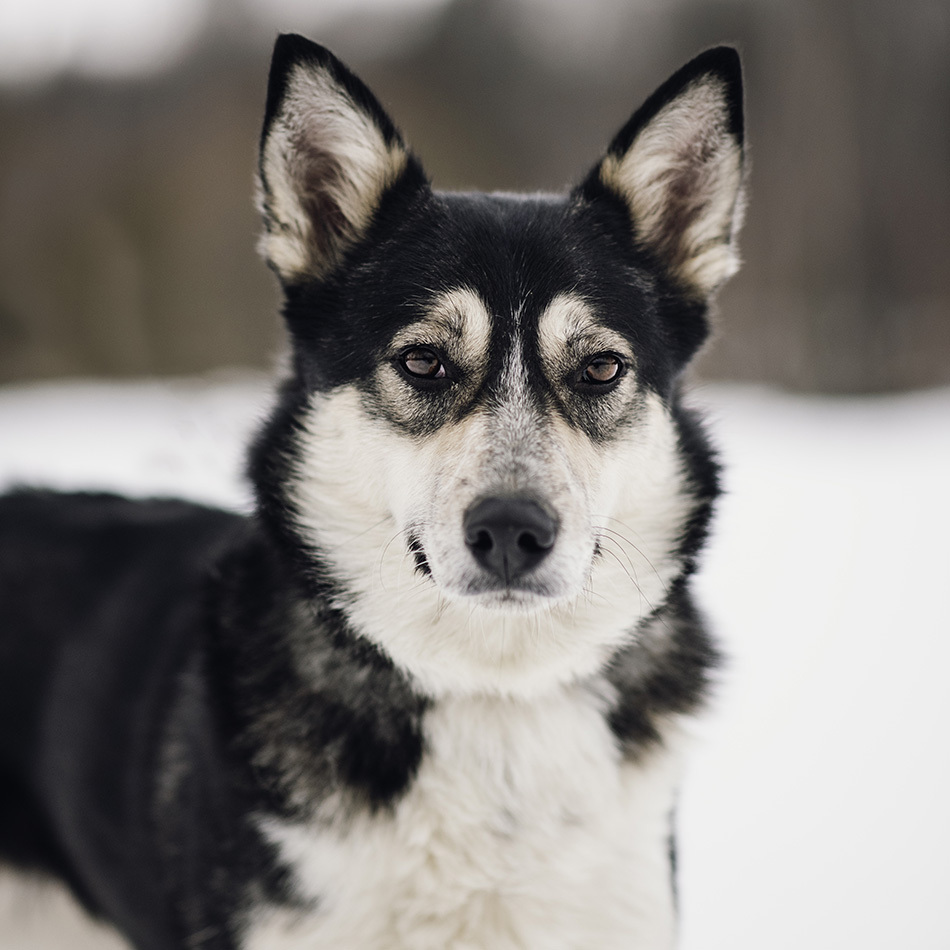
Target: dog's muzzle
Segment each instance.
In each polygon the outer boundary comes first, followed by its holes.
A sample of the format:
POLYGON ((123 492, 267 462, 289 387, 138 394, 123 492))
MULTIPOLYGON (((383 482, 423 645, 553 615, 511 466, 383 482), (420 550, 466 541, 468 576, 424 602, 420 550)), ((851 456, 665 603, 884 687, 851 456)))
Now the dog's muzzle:
POLYGON ((463 524, 465 543, 478 564, 508 587, 532 571, 541 563, 554 547, 559 526, 553 515, 536 500, 515 496, 511 497, 486 497, 474 503, 464 515, 463 524))

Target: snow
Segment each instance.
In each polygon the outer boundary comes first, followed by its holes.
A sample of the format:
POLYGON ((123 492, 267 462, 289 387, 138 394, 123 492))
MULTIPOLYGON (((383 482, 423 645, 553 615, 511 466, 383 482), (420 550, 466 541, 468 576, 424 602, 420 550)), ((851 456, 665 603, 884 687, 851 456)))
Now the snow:
MULTIPOLYGON (((720 675, 714 710, 696 726, 697 740, 679 807, 682 950, 840 949, 950 948, 950 918, 942 905, 950 880, 950 749, 944 735, 950 722, 950 595, 950 390, 859 400, 794 397, 763 389, 706 387, 692 398, 707 407, 726 468, 726 494, 697 588, 730 661, 720 675)), ((116 489, 137 495, 178 494, 247 511, 251 494, 241 477, 244 443, 271 401, 266 381, 259 376, 227 375, 212 378, 115 384, 83 381, 0 389, 0 487, 18 483, 116 489)))
POLYGON ((225 373, 204 379, 180 379, 126 383, 109 383, 86 380, 0 388, 0 489, 17 484, 36 484, 56 488, 107 489, 137 496, 177 495, 246 512, 251 506, 251 493, 243 478, 244 448, 257 424, 265 418, 271 397, 266 378, 248 373, 225 373))
POLYGON ((941 907, 950 879, 950 750, 944 736, 950 721, 950 596, 950 390, 862 400, 793 398, 759 390, 710 390, 718 441, 727 464, 727 490, 698 590, 731 657, 714 717, 706 721, 682 799, 684 948, 839 948, 950 948, 950 920, 941 907))

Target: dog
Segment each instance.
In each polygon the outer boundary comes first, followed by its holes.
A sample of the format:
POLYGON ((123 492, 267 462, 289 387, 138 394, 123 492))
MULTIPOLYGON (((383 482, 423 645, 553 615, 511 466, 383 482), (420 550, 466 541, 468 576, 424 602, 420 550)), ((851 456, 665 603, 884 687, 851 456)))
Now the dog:
POLYGON ((297 35, 280 35, 273 54, 259 157, 262 253, 281 284, 291 355, 270 416, 248 453, 257 507, 249 518, 177 500, 19 490, 0 500, 0 853, 6 868, 65 884, 85 910, 138 950, 591 950, 671 948, 675 941, 673 814, 687 718, 702 707, 717 654, 688 590, 718 492, 718 465, 700 420, 681 400, 683 371, 707 338, 713 295, 736 269, 745 177, 741 71, 737 52, 724 46, 701 53, 651 95, 567 196, 436 192, 375 95, 330 52, 297 35))

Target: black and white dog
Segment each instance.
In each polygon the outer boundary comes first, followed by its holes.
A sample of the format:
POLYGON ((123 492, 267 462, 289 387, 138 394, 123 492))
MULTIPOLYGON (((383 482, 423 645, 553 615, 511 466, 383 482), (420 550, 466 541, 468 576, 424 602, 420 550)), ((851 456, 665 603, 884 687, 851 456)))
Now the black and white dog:
POLYGON ((439 193, 369 90, 325 49, 288 34, 275 47, 260 152, 263 253, 283 286, 293 359, 274 411, 250 453, 257 512, 249 519, 183 502, 22 491, 0 500, 0 857, 8 869, 61 879, 88 910, 141 950, 458 950, 668 948, 674 943, 671 822, 685 717, 700 706, 715 655, 687 590, 717 491, 717 468, 700 425, 680 401, 681 372, 706 338, 709 298, 737 268, 735 241, 742 210, 743 142, 740 66, 734 49, 712 48, 676 73, 636 112, 586 178, 566 197, 439 193))

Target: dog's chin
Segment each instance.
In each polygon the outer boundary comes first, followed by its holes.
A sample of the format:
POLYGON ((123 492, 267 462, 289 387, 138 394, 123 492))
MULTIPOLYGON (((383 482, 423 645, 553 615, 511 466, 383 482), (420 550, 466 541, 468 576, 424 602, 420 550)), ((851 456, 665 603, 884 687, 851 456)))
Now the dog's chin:
POLYGON ((565 584, 546 580, 529 578, 507 585, 500 582, 477 576, 460 580, 443 588, 443 593, 450 599, 467 606, 481 608, 494 612, 514 614, 528 614, 545 612, 569 600, 575 595, 565 584))
POLYGON ((463 595, 464 600, 473 606, 477 606, 493 612, 523 614, 543 612, 561 602, 562 598, 540 592, 515 588, 502 588, 494 591, 481 591, 463 595))

